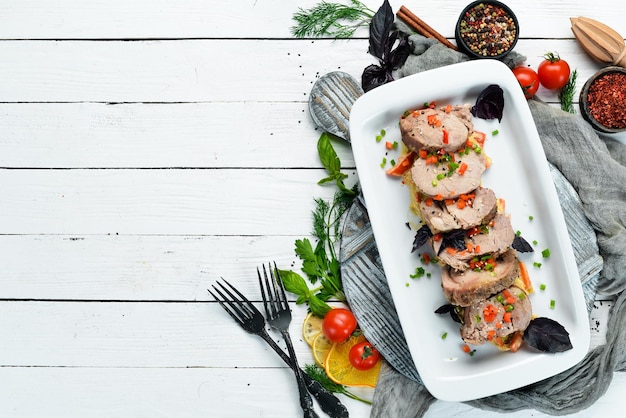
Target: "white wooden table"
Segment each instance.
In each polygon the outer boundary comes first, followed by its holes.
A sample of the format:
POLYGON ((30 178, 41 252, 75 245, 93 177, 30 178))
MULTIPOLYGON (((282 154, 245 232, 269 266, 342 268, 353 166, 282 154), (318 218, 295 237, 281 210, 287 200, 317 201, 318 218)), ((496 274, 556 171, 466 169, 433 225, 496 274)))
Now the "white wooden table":
MULTIPOLYGON (((375 61, 367 51, 367 30, 359 30, 353 40, 295 40, 290 36, 291 17, 298 7, 311 7, 317 0, 240 0, 228 3, 217 0, 58 0, 0 0, 0 353, 0 417, 156 417, 274 417, 301 416, 292 374, 263 342, 237 328, 205 290, 219 276, 227 277, 247 294, 259 299, 254 268, 270 259, 285 267, 299 266, 293 250, 294 239, 310 236, 313 197, 329 198, 334 190, 315 184, 324 174, 315 149, 318 136, 308 113, 307 96, 317 77, 338 68, 359 78, 364 67, 375 61)), ((579 86, 601 66, 588 59, 571 36, 569 16, 592 16, 626 35, 626 3, 610 0, 508 0, 519 18, 522 38, 517 47, 535 68, 544 52, 555 49, 579 71, 579 86)), ((467 2, 461 0, 390 2, 395 12, 403 3, 450 39, 458 13, 467 2)), ((578 417, 606 416, 623 404, 626 376, 617 374, 607 395, 578 417)), ((491 416, 460 404, 437 402, 427 416, 491 416)), ((305 309, 294 305, 293 332, 300 363, 313 362, 307 346, 298 336, 305 309)), ((349 175, 355 171, 349 146, 335 144, 349 175)), ((368 416, 369 407, 343 397, 353 416, 368 416)), ((556 95, 540 89, 541 98, 555 103, 556 95)), ((544 416, 536 411, 524 411, 510 416, 544 416)), ((607 311, 605 303, 595 314, 601 322, 607 311)), ((602 332, 594 332, 594 343, 602 342, 602 332)), ((375 10, 383 1, 366 1, 375 10)))

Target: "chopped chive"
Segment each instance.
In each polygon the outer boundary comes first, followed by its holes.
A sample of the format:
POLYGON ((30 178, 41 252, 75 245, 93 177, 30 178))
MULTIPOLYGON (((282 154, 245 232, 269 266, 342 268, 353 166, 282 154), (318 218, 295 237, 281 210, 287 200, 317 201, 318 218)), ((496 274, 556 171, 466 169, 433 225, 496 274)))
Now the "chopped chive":
POLYGON ((555 307, 556 302, 553 298, 550 302, 550 309, 554 309, 555 307))
POLYGON ((533 266, 537 268, 541 268, 542 264, 542 263, 537 262, 533 262, 533 266))
POLYGON ((396 165, 396 161, 392 159, 390 162, 392 166, 395 166, 396 165))
POLYGON ((531 215, 529 215, 528 219, 531 221, 535 218, 531 215))
POLYGON ((550 257, 550 250, 548 249, 544 249, 541 254, 542 254, 543 259, 544 258, 546 258, 550 257))
POLYGON ((431 183, 433 187, 436 187, 438 184, 437 180, 433 180, 431 183))
POLYGON ((516 231, 516 234, 515 232, 516 236, 521 236, 521 231, 517 230, 519 231, 516 231))
POLYGON ((448 334, 446 333, 448 332, 444 332, 441 337, 442 340, 445 340, 446 339, 448 334))
POLYGON ((533 245, 537 245, 538 243, 538 241, 536 240, 534 240, 532 241, 533 245))
POLYGON ((377 135, 376 138, 376 142, 380 142, 382 139, 383 138, 382 135, 377 135))
POLYGON ((423 277, 426 273, 423 267, 418 267, 415 269, 415 273, 410 275, 411 278, 415 279, 423 277))
POLYGON ((547 286, 545 286, 547 285, 542 283, 540 286, 540 290, 543 291, 545 290, 547 286))
POLYGON ((380 165, 381 168, 384 168, 386 166, 387 160, 384 156, 380 165))
POLYGON ((497 130, 493 130, 492 133, 492 135, 495 136, 499 133, 499 130, 495 129, 497 130))

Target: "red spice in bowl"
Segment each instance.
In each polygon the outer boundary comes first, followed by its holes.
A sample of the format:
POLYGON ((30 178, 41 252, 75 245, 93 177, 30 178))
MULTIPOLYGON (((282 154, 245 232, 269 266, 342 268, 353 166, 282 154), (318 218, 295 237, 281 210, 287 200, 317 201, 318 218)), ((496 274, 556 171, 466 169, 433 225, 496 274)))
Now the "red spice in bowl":
POLYGON ((580 105, 583 116, 597 129, 603 132, 611 133, 620 132, 626 130, 626 69, 619 67, 607 67, 594 75, 587 81, 581 92, 580 105))
POLYGON ((501 58, 508 54, 514 47, 519 36, 519 28, 517 18, 510 8, 501 2, 491 0, 483 1, 479 0, 469 4, 462 12, 456 25, 455 36, 459 49, 474 58, 501 58))

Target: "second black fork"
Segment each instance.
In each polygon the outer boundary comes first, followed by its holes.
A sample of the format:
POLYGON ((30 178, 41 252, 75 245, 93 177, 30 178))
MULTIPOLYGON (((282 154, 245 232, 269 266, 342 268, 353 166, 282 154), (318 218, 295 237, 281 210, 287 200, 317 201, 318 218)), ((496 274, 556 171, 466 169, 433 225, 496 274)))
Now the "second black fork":
POLYGON ((300 397, 300 401, 305 417, 315 418, 317 415, 312 407, 312 400, 306 388, 302 371, 298 364, 295 352, 289 332, 289 327, 292 318, 291 313, 285 293, 284 287, 275 263, 273 267, 268 263, 269 277, 264 264, 262 267, 263 271, 263 279, 257 267, 257 273, 267 319, 269 324, 280 332, 285 341, 298 385, 300 397))

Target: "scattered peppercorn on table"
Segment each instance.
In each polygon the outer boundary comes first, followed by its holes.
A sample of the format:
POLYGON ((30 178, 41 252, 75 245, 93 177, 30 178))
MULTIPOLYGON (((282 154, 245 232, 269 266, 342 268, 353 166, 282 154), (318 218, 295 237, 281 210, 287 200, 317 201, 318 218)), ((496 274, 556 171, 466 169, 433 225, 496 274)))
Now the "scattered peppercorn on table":
MULTIPOLYGON (((377 61, 368 53, 368 29, 359 27, 349 40, 326 38, 295 39, 290 32, 294 12, 317 5, 317 0, 248 0, 235 2, 182 0, 174 2, 132 1, 30 0, 4 3, 0 15, 0 177, 1 203, 0 267, 0 417, 108 417, 112 416, 225 417, 301 417, 297 386, 290 370, 261 339, 241 330, 205 290, 223 276, 255 302, 261 301, 255 268, 274 260, 280 268, 300 269, 293 241, 310 235, 315 198, 331 199, 335 189, 316 184, 326 173, 317 155, 318 132, 309 116, 308 95, 315 81, 325 73, 341 69, 359 80, 364 68, 377 61)), ((526 63, 535 69, 547 51, 556 51, 578 72, 577 91, 602 66, 590 59, 574 40, 568 18, 587 15, 625 33, 626 4, 609 0, 583 1, 508 0, 519 22, 520 38, 514 49, 528 57, 526 63)), ((470 1, 390 1, 394 12, 404 5, 451 41, 459 13, 470 1)), ((617 373, 607 394, 589 409, 573 416, 608 417, 621 407, 626 375, 617 373)), ((314 362, 311 350, 300 334, 307 309, 291 297, 293 314, 291 331, 300 365, 314 362)), ((425 416, 500 417, 462 404, 437 401, 425 416)), ((610 301, 599 299, 591 319, 592 346, 602 344, 610 301)), ((357 179, 349 144, 333 143, 349 179, 357 179)), ((368 417, 372 407, 339 394, 353 417, 368 417)), ((558 93, 539 88, 537 97, 558 107, 558 93)), ((536 410, 515 412, 512 417, 542 417, 536 410)), ((374 12, 383 1, 365 1, 374 12)), ((371 399, 373 392, 363 389, 362 395, 371 399)))

